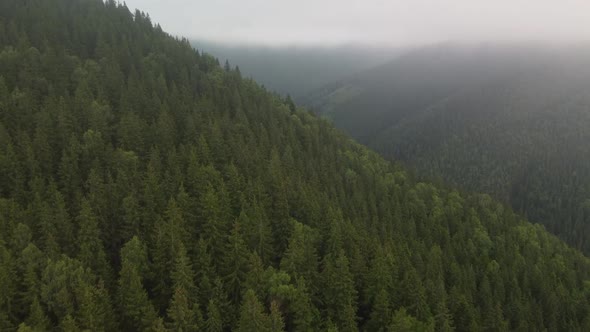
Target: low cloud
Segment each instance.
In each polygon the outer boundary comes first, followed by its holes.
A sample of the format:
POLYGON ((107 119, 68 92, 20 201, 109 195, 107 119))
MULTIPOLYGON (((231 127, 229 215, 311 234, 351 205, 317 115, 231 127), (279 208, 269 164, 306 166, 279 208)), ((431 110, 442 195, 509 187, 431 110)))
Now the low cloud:
POLYGON ((590 0, 496 0, 492 1, 474 0, 268 0, 217 0, 211 1, 177 0, 125 0, 131 10, 138 8, 150 14, 154 22, 160 23, 166 31, 191 38, 212 40, 231 43, 280 44, 318 44, 325 45, 347 43, 357 43, 397 45, 420 44, 448 41, 546 41, 569 42, 590 41, 590 0))

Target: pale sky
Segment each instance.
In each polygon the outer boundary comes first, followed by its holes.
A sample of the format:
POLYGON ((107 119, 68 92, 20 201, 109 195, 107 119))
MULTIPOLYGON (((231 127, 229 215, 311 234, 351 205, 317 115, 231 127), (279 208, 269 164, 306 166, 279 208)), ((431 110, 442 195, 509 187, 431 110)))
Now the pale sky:
POLYGON ((190 38, 232 43, 271 44, 311 44, 329 45, 347 43, 385 44, 394 46, 423 44, 450 41, 464 42, 499 41, 545 41, 568 42, 590 41, 590 0, 384 0, 125 0, 131 11, 137 8, 147 13, 168 32, 190 38))

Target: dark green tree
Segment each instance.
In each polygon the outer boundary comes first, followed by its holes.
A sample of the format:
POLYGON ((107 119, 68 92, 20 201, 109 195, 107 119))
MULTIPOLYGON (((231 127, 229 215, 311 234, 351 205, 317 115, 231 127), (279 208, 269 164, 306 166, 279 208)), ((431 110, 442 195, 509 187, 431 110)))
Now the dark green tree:
POLYGON ((149 328, 157 317, 156 312, 152 304, 149 300, 148 295, 143 285, 143 276, 146 271, 148 263, 146 250, 144 246, 137 237, 133 237, 121 250, 121 270, 119 274, 118 287, 118 307, 125 319, 122 323, 122 327, 126 329, 137 330, 145 329, 149 328))
POLYGON ((237 331, 272 331, 272 323, 270 317, 264 312, 264 308, 252 290, 249 290, 245 293, 243 302, 240 311, 240 318, 238 324, 237 331))

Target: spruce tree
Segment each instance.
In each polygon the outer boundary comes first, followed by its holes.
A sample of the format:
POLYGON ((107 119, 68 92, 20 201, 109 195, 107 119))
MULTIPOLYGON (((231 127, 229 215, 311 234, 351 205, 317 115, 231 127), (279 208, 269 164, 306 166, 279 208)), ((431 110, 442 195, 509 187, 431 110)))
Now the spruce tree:
POLYGON ((272 330, 271 320, 269 316, 264 312, 264 308, 252 290, 246 291, 240 311, 240 317, 238 323, 237 331, 241 332, 254 331, 267 332, 272 330))
POLYGON ((118 287, 118 307, 120 311, 125 319, 122 323, 123 329, 138 330, 146 329, 151 326, 154 321, 157 317, 156 312, 152 304, 148 299, 148 295, 143 285, 143 277, 147 263, 147 256, 142 243, 137 237, 133 237, 121 250, 121 270, 119 274, 118 287))

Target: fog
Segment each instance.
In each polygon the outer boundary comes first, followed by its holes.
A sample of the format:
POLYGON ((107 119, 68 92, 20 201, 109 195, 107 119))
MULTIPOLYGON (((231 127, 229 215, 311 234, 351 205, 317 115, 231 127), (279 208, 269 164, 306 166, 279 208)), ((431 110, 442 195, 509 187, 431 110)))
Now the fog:
POLYGON ((150 14, 153 21, 160 23, 166 31, 189 38, 229 43, 275 45, 330 45, 346 43, 356 43, 401 46, 426 44, 450 41, 476 42, 487 41, 542 41, 575 42, 590 40, 590 1, 585 0, 425 0, 219 0, 125 0, 131 10, 138 8, 150 14))

